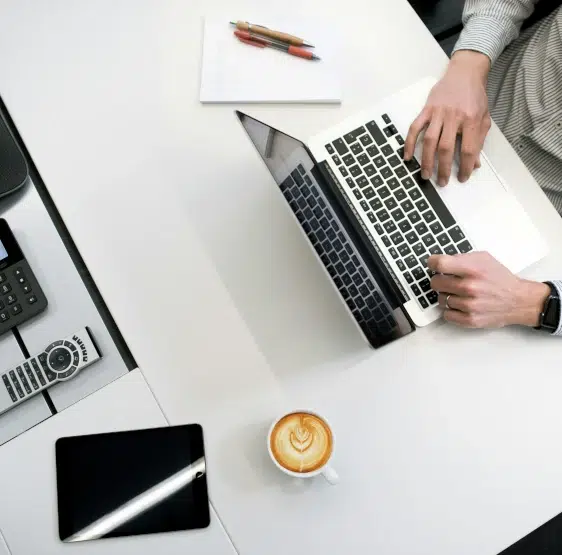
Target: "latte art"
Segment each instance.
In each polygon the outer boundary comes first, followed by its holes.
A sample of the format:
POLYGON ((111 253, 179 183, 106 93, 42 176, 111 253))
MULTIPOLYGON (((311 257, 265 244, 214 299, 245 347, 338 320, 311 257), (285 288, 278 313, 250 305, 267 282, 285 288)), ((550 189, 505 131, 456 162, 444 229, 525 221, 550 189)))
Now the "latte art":
POLYGON ((292 413, 282 418, 273 428, 270 439, 271 452, 279 464, 290 471, 300 473, 308 473, 322 468, 328 461, 331 455, 333 447, 333 440, 331 431, 327 423, 319 417, 309 413, 292 413))

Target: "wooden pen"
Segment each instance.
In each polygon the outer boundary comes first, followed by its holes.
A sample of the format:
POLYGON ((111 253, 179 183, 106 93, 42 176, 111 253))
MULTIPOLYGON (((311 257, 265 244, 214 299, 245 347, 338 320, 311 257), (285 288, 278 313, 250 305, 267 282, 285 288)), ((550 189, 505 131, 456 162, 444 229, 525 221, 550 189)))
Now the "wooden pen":
POLYGON ((236 22, 230 22, 230 24, 235 26, 238 30, 243 31, 251 32, 251 33, 263 36, 299 47, 309 47, 314 48, 313 45, 298 37, 285 33, 273 30, 262 26, 256 25, 243 21, 238 21, 236 22))

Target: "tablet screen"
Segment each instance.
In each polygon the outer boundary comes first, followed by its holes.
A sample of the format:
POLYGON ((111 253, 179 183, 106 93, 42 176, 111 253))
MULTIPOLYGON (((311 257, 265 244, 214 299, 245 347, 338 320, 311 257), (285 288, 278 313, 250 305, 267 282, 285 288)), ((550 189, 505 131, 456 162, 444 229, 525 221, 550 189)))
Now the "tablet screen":
POLYGON ((65 542, 74 542, 104 538, 176 531, 209 526, 209 510, 202 428, 198 425, 179 426, 62 438, 56 444, 57 489, 60 539, 65 542))

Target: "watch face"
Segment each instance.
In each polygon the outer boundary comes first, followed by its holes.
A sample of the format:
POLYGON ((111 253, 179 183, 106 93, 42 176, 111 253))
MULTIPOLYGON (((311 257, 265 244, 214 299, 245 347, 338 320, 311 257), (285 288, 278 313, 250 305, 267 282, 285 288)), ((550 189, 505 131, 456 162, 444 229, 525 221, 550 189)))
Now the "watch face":
POLYGON ((559 324, 560 318, 560 299, 555 296, 550 296, 548 300, 548 305, 545 312, 543 320, 543 326, 549 329, 556 330, 559 324))

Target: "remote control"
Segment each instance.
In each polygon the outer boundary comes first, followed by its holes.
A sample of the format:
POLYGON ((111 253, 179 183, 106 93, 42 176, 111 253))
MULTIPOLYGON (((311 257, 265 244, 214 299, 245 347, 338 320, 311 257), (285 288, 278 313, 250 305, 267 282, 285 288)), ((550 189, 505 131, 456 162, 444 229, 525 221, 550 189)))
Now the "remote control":
POLYGON ((98 350, 89 329, 85 327, 67 338, 53 342, 40 353, 29 358, 16 365, 1 375, 0 392, 0 414, 14 407, 55 384, 72 378, 85 368, 101 359, 102 355, 98 350))

